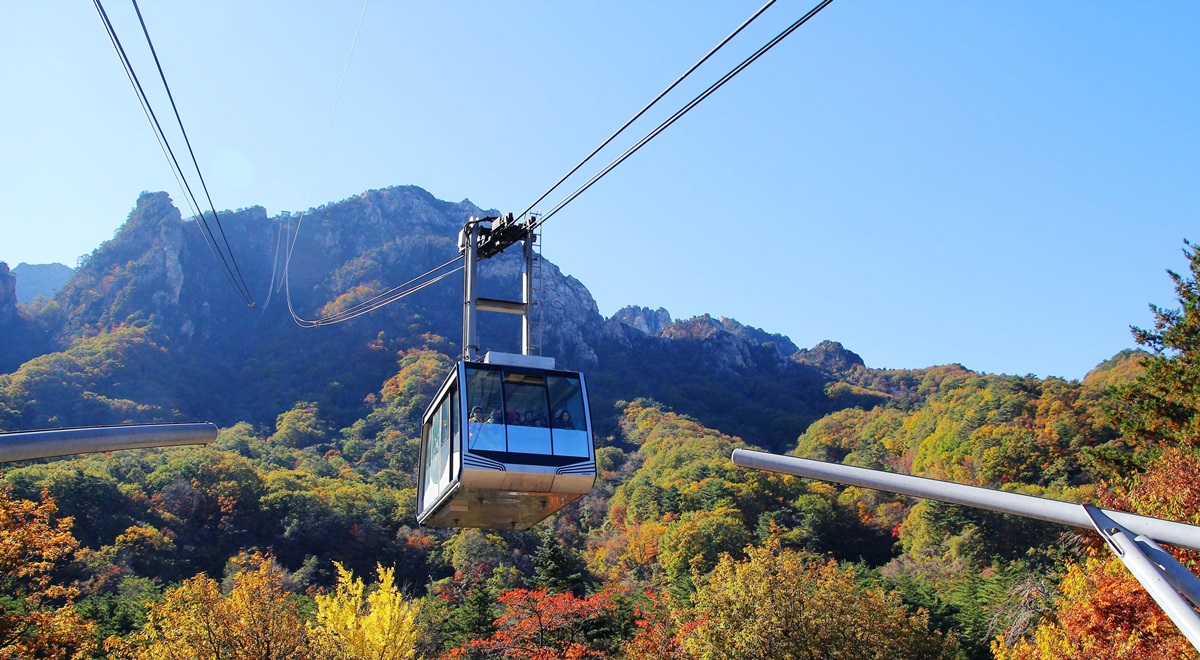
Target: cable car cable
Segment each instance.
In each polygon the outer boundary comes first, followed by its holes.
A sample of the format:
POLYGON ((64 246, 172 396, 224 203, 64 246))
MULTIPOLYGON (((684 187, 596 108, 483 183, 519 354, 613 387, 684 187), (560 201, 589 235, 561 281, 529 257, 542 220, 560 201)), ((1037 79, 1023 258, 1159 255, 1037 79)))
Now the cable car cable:
POLYGON ((604 141, 545 192, 524 211, 518 215, 517 219, 525 217, 540 203, 598 153, 608 145, 659 101, 749 25, 777 0, 768 0, 765 4, 701 58, 604 141))
MULTIPOLYGON (((294 233, 290 236, 287 246, 283 277, 283 287, 289 313, 295 323, 301 327, 311 328, 348 320, 362 314, 355 314, 346 319, 333 320, 337 315, 315 319, 306 319, 296 314, 290 293, 290 265, 314 184, 325 149, 357 43, 369 4, 369 0, 364 2, 337 90, 331 111, 318 152, 294 233)), ((456 258, 376 297, 372 301, 376 300, 425 277, 453 262, 456 258)), ((353 309, 368 303, 358 303, 353 309)), ((385 305, 395 301, 390 299, 385 305)), ((404 295, 394 298, 397 300, 404 295)), ((405 295, 416 291, 409 291, 405 295)))
POLYGON ((240 291, 250 307, 254 306, 254 300, 236 259, 220 221, 219 216, 211 197, 177 106, 175 102, 160 61, 137 2, 137 0, 131 0, 166 92, 198 177, 224 244, 240 284, 240 291))
POLYGON ((310 325, 303 327, 317 327, 345 322, 375 311, 381 308, 424 289, 461 270, 463 266, 459 266, 432 279, 398 293, 369 307, 351 312, 348 311, 339 315, 333 315, 316 320, 310 325))
MULTIPOLYGON (((360 302, 347 309, 319 319, 323 322, 333 318, 350 314, 356 314, 359 310, 369 307, 373 309, 409 294, 402 291, 438 271, 459 261, 462 257, 456 257, 404 283, 379 294, 368 300, 360 302), (399 292, 403 294, 393 298, 399 292)), ((458 271, 459 267, 438 275, 438 279, 447 274, 458 271)))
MULTIPOLYGON (((349 308, 311 321, 316 324, 321 325, 348 320, 347 315, 357 316, 368 311, 372 311, 412 293, 419 289, 406 290, 406 288, 420 281, 441 269, 453 264, 461 258, 457 257, 441 265, 400 285, 379 294, 368 300, 357 303, 349 308)), ((463 268, 459 266, 436 277, 433 281, 437 281, 446 276, 463 268)), ((427 282, 418 286, 422 288, 432 282, 427 282)))
POLYGON ((277 229, 277 238, 273 252, 273 261, 271 275, 268 283, 267 296, 265 301, 261 308, 260 316, 265 314, 271 302, 273 294, 276 289, 276 278, 278 271, 279 257, 280 249, 282 242, 283 227, 284 223, 280 222, 277 229))
MULTIPOLYGON (((462 269, 462 266, 436 275, 441 270, 463 259, 458 256, 406 282, 339 312, 314 319, 306 319, 296 314, 290 293, 290 265, 301 227, 306 212, 301 210, 295 230, 288 241, 282 282, 289 313, 296 324, 305 328, 314 328, 348 321, 378 309, 417 292, 437 282, 462 269), (432 276, 428 281, 421 281, 432 276)), ((365 1, 334 101, 303 206, 307 206, 328 138, 368 6, 369 0, 365 1)))
POLYGON ((100 0, 93 0, 107 33, 146 116, 151 125, 152 131, 168 159, 168 163, 173 175, 185 193, 184 198, 211 253, 222 262, 225 275, 231 286, 245 299, 244 295, 234 278, 233 273, 218 246, 203 212, 198 210, 199 205, 182 170, 141 83, 100 0))
POLYGON ((540 217, 530 224, 530 231, 535 230, 547 221, 555 214, 580 195, 680 118, 793 32, 827 6, 833 0, 824 0, 728 73, 627 150, 620 156, 540 217))
POLYGON ((426 281, 421 281, 438 270, 459 261, 462 257, 456 257, 442 265, 385 292, 377 295, 371 299, 357 304, 348 309, 315 319, 294 318, 295 322, 302 327, 313 328, 345 322, 371 312, 417 292, 461 270, 463 266, 458 266, 426 281))

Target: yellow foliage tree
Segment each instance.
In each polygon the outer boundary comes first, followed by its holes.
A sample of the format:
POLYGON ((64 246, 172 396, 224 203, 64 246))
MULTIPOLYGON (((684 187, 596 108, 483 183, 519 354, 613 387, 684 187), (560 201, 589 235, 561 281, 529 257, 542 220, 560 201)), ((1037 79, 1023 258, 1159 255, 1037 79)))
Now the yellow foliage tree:
POLYGON ((55 519, 58 509, 52 498, 44 491, 40 503, 11 497, 8 484, 0 480, 0 660, 31 658, 64 658, 86 657, 94 644, 92 625, 79 617, 70 603, 77 594, 75 589, 56 584, 52 580, 52 573, 59 564, 70 559, 79 544, 71 533, 72 518, 55 519))
POLYGON ((335 561, 339 581, 333 593, 316 596, 316 621, 307 623, 313 656, 317 660, 412 660, 417 656, 418 633, 416 625, 419 604, 404 597, 394 583, 394 569, 377 566, 378 582, 368 594, 363 581, 335 561))
POLYGON ((724 555, 707 582, 698 589, 692 614, 694 627, 683 639, 683 647, 696 657, 706 659, 773 659, 814 660, 832 658, 843 660, 871 660, 889 658, 956 658, 957 642, 929 629, 927 612, 908 613, 896 594, 858 584, 852 567, 808 557, 791 550, 780 551, 777 539, 763 547, 747 547, 747 559, 740 562, 724 555))
POLYGON ((152 605, 147 613, 147 624, 130 643, 111 638, 105 645, 112 656, 131 656, 140 660, 304 660, 309 657, 304 625, 297 612, 297 604, 288 589, 285 571, 269 556, 256 552, 249 554, 243 553, 232 560, 233 564, 244 568, 234 575, 229 593, 223 594, 218 583, 205 575, 197 575, 165 593, 163 601, 152 605))

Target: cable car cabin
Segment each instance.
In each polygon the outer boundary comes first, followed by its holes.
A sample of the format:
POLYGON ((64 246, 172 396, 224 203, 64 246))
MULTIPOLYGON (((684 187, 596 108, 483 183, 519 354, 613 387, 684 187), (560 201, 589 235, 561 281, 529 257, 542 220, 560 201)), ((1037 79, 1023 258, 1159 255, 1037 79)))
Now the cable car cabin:
POLYGON ((487 353, 482 363, 460 361, 444 382, 423 417, 418 484, 418 523, 425 526, 527 529, 591 490, 595 480, 596 466, 584 377, 576 372, 555 370, 553 358, 487 353))

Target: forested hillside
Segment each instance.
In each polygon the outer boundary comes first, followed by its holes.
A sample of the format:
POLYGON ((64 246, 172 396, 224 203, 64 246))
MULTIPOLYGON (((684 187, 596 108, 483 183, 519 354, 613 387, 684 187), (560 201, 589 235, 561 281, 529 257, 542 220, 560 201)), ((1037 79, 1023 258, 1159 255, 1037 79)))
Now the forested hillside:
MULTIPOLYGON (((548 263, 542 288, 547 354, 589 375, 601 473, 594 491, 529 532, 420 529, 415 524, 415 472, 420 416, 458 353, 460 298, 456 285, 431 289, 351 323, 305 331, 293 324, 282 297, 282 256, 297 219, 249 208, 223 216, 259 305, 247 310, 220 276, 200 236, 161 192, 143 194, 122 230, 85 260, 54 299, 26 306, 5 295, 6 267, 0 267, 0 329, 13 338, 0 353, 0 430, 132 422, 213 419, 222 429, 211 447, 124 452, 6 466, 0 484, 0 657, 543 658, 795 658, 1187 657, 1190 648, 1098 544, 1049 524, 736 468, 728 460, 733 447, 750 447, 1075 501, 1092 501, 1198 523, 1200 325, 1196 289, 1200 260, 1189 247, 1191 273, 1175 277, 1182 309, 1158 308, 1158 326, 1134 334, 1150 352, 1128 351, 1103 362, 1082 381, 978 373, 956 364, 909 370, 877 370, 834 341, 799 350, 789 339, 718 316, 673 320, 666 311, 629 307, 604 320, 584 286, 548 263)), ((448 204, 410 187, 373 191, 306 213, 289 282, 300 315, 343 308, 449 259, 461 222, 482 212, 471 203, 448 204)), ((512 295, 520 261, 504 255, 482 269, 486 295, 512 295)), ((511 319, 489 320, 482 334, 496 348, 512 350, 519 335, 511 319)))

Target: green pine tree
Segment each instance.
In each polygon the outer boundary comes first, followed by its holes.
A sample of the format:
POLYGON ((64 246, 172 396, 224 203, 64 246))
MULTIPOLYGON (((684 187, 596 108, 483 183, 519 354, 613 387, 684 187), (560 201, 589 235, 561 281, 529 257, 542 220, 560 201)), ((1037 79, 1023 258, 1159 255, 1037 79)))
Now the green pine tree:
POLYGON ((1119 390, 1118 411, 1122 431, 1128 441, 1144 446, 1200 446, 1200 253, 1194 245, 1185 240, 1184 254, 1189 258, 1190 276, 1186 277, 1172 271, 1167 271, 1175 285, 1181 308, 1165 309, 1155 305, 1150 306, 1155 318, 1153 331, 1133 327, 1132 332, 1137 342, 1153 351, 1153 355, 1143 360, 1144 374, 1119 390))
POLYGON ((495 624, 496 614, 494 607, 496 600, 495 596, 484 580, 474 580, 467 590, 461 603, 456 610, 451 623, 452 633, 449 647, 460 646, 469 640, 487 638, 494 634, 496 630, 495 624))
POLYGON ((567 547, 561 542, 549 527, 540 533, 540 544, 533 557, 534 575, 531 581, 534 587, 559 592, 569 591, 581 598, 595 582, 592 578, 580 553, 567 547))

